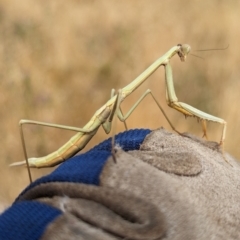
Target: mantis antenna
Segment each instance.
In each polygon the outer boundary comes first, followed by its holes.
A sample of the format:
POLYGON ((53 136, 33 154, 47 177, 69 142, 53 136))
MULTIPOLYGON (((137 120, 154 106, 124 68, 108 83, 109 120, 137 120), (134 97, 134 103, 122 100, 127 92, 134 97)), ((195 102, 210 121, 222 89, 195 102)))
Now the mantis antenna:
POLYGON ((229 43, 226 47, 222 48, 213 48, 207 49, 193 50, 195 51, 199 51, 197 52, 204 51, 217 51, 221 50, 219 51, 228 49, 229 45, 229 43))
MULTIPOLYGON (((219 51, 228 49, 229 45, 229 44, 224 48, 212 48, 208 49, 194 50, 195 51, 199 51, 197 52, 204 51, 219 51)), ((194 54, 190 53, 190 55, 191 55, 198 58, 203 59, 204 59, 204 58, 194 54)))

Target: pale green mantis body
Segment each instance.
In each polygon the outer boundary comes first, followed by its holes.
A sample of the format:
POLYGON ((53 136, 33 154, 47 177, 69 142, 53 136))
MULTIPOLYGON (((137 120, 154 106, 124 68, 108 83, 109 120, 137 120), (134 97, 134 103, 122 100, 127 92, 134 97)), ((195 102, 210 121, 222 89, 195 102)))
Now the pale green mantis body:
POLYGON ((88 123, 82 128, 71 127, 28 120, 21 120, 19 123, 21 136, 25 158, 25 161, 13 163, 11 166, 21 165, 26 164, 28 167, 29 177, 31 182, 31 177, 29 167, 34 167, 38 168, 54 166, 68 159, 84 148, 98 130, 101 125, 107 134, 111 131, 112 121, 115 113, 119 119, 125 123, 125 121, 144 98, 149 94, 151 95, 169 123, 173 130, 177 132, 160 105, 150 90, 148 89, 124 116, 119 106, 124 100, 127 97, 133 92, 151 75, 161 66, 165 66, 166 96, 167 102, 169 106, 181 112, 186 116, 195 117, 202 121, 203 125, 204 136, 206 136, 206 126, 205 128, 206 121, 211 121, 222 124, 223 128, 220 143, 220 145, 223 145, 225 137, 227 122, 222 119, 203 112, 185 103, 179 102, 175 93, 172 73, 172 69, 170 65, 170 60, 176 53, 180 57, 181 61, 185 61, 187 56, 191 49, 189 45, 185 44, 179 44, 173 47, 166 53, 158 59, 133 81, 125 87, 119 90, 117 94, 112 90, 111 98, 98 110, 97 110, 88 123), (28 158, 23 134, 22 125, 25 124, 33 124, 72 130, 78 132, 66 143, 56 151, 46 156, 38 158, 28 158))

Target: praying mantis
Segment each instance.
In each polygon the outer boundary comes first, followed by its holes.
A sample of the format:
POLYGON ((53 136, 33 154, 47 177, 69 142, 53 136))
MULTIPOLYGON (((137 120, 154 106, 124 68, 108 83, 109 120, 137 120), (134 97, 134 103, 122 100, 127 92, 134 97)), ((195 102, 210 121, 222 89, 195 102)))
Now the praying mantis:
POLYGON ((31 177, 30 168, 38 168, 49 167, 57 165, 73 156, 85 147, 101 126, 102 126, 107 135, 111 131, 112 121, 115 115, 117 116, 119 120, 125 123, 126 120, 146 96, 150 95, 153 99, 173 130, 179 133, 174 127, 161 106, 156 99, 150 89, 146 90, 139 99, 124 116, 120 107, 122 102, 155 72, 160 66, 164 66, 165 70, 166 94, 166 98, 168 106, 182 113, 186 116, 195 117, 202 122, 204 135, 207 139, 206 125, 206 121, 210 121, 221 124, 223 125, 221 137, 219 144, 223 147, 226 131, 227 124, 225 120, 206 113, 195 108, 183 102, 179 102, 175 92, 172 71, 170 60, 173 56, 177 54, 182 62, 185 62, 191 48, 188 44, 178 44, 172 48, 161 57, 158 59, 143 72, 139 76, 126 86, 117 92, 113 89, 111 93, 111 98, 99 109, 95 113, 86 125, 82 128, 73 127, 29 120, 21 120, 19 121, 21 139, 24 153, 25 161, 13 163, 11 166, 23 165, 27 165, 30 182, 32 181, 31 177), (57 150, 44 157, 34 158, 28 158, 26 148, 23 131, 23 124, 32 124, 71 130, 77 132, 70 140, 57 150))

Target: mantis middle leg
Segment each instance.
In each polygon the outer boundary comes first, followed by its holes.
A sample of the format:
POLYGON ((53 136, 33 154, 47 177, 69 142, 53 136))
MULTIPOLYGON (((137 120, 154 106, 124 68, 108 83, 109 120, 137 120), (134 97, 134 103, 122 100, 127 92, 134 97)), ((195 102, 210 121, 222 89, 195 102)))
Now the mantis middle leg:
MULTIPOLYGON (((149 93, 151 97, 152 97, 155 102, 160 110, 163 114, 169 124, 173 130, 179 133, 175 128, 169 119, 167 115, 160 104, 155 97, 150 89, 147 89, 138 100, 130 109, 124 116, 121 111, 119 107, 117 110, 117 116, 119 119, 119 120, 123 122, 127 120, 127 119, 133 112, 136 108, 149 93)), ((119 97, 121 98, 121 91, 123 90, 119 90, 119 97)), ((120 100, 121 103, 121 99, 120 100)))

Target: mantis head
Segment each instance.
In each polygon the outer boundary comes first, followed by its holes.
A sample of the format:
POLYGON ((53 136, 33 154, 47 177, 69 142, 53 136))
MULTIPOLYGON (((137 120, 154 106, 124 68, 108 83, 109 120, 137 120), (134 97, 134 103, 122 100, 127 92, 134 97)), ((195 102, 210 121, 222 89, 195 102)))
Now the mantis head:
POLYGON ((177 44, 179 45, 176 45, 180 47, 178 53, 179 56, 181 60, 182 61, 184 62, 185 61, 187 56, 191 49, 191 47, 187 44, 177 44))

